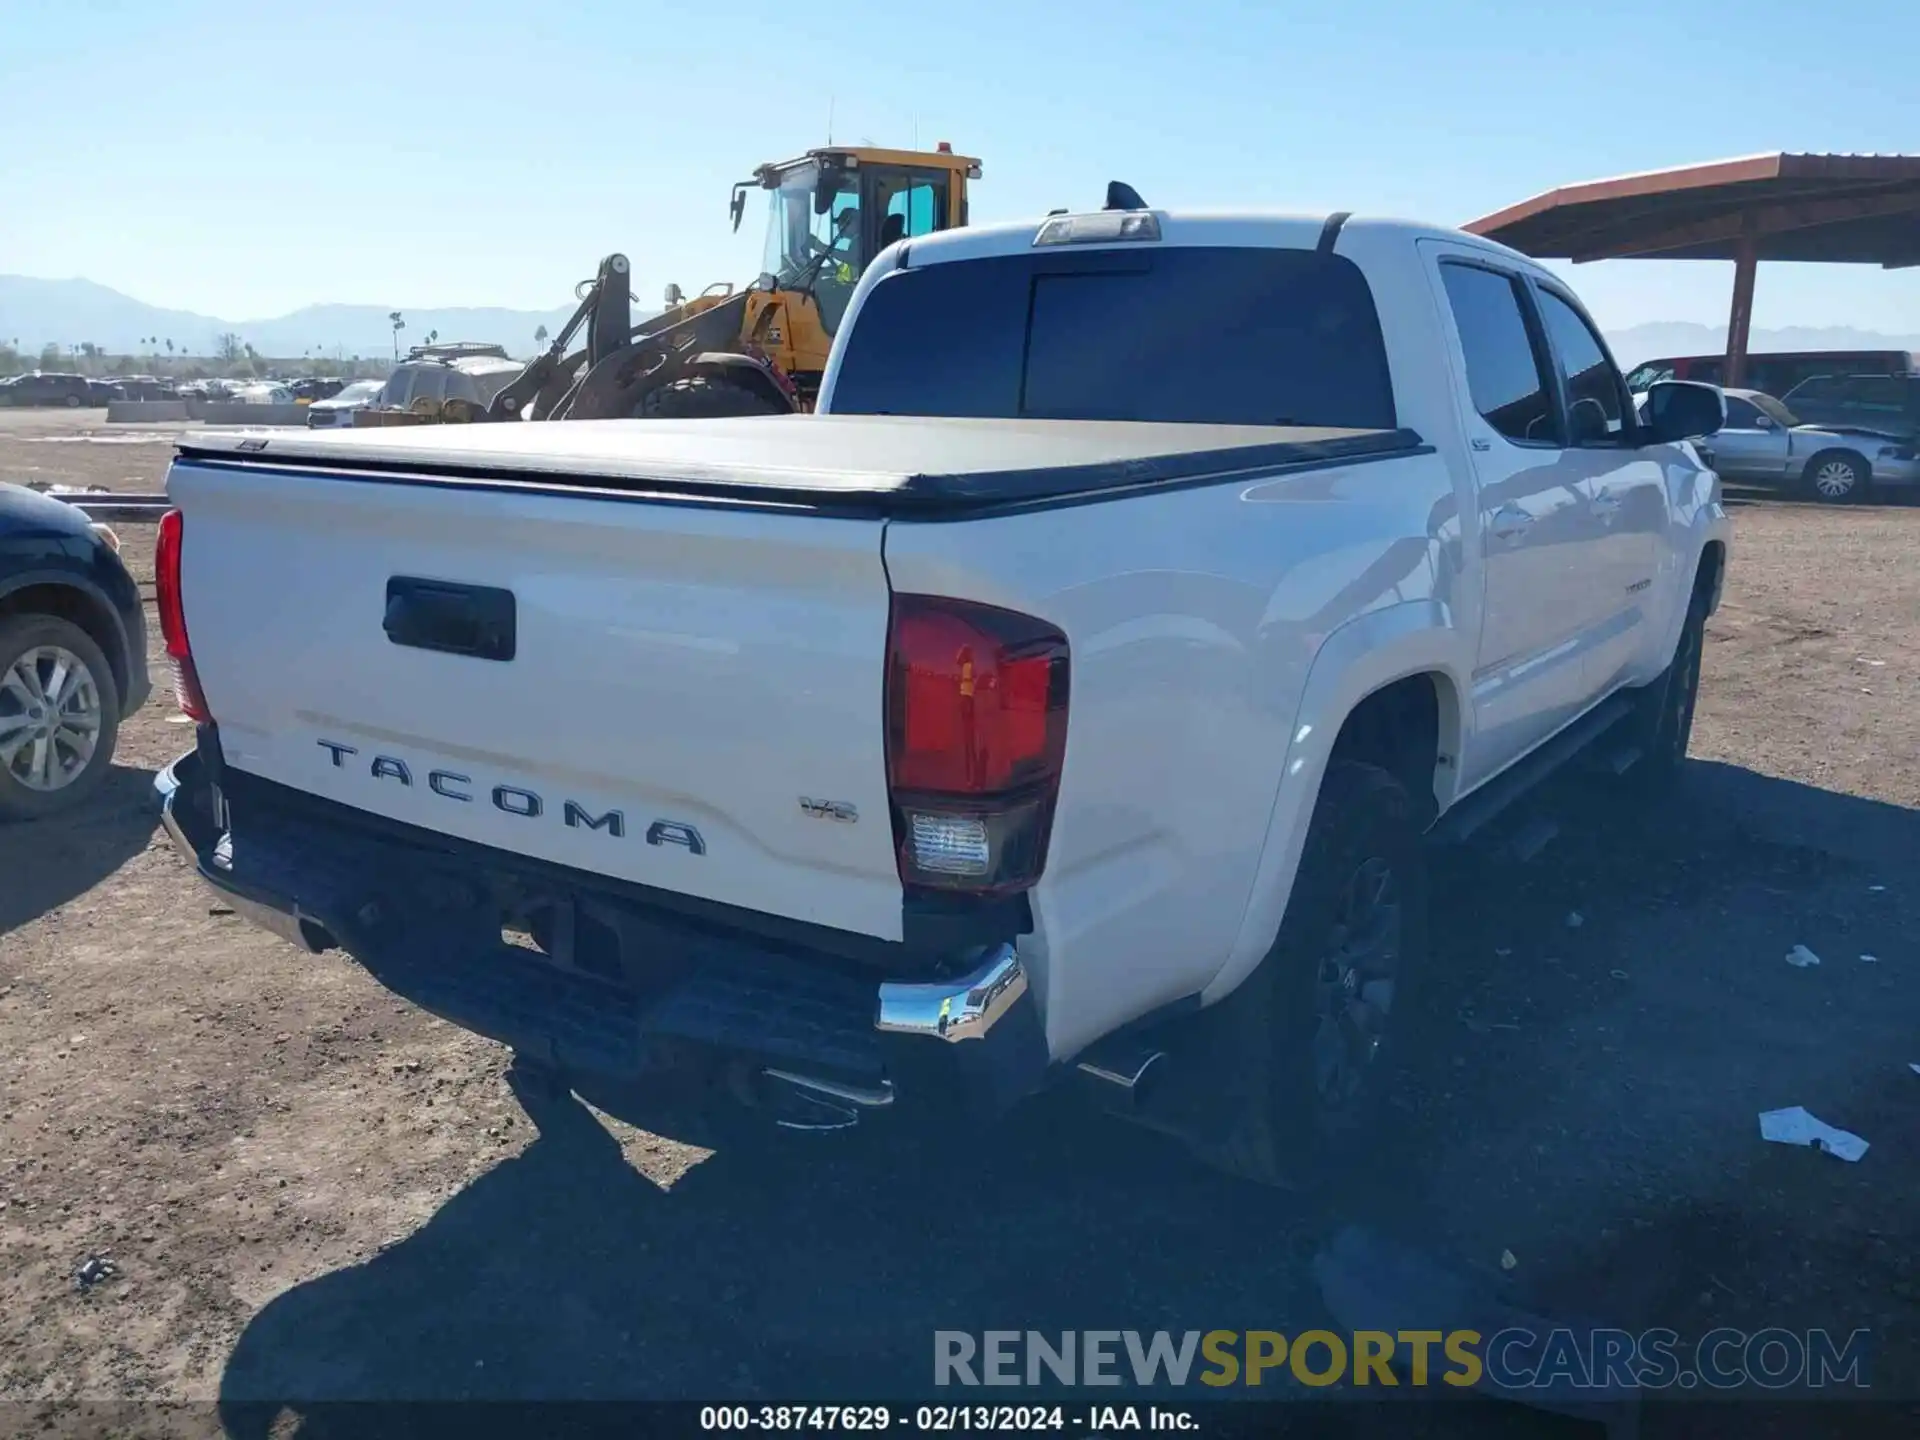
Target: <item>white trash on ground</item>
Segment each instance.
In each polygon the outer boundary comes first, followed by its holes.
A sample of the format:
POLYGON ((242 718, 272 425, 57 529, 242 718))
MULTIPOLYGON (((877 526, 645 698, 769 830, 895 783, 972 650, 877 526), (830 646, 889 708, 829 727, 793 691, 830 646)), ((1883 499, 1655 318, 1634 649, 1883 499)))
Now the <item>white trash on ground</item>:
POLYGON ((1800 968, 1818 966, 1821 962, 1818 956, 1803 944, 1796 944, 1785 957, 1787 964, 1800 968))
POLYGON ((1762 1113, 1758 1116, 1762 1139, 1775 1143, 1815 1147, 1850 1163, 1862 1159, 1870 1144, 1860 1137, 1819 1120, 1802 1107, 1797 1106, 1762 1113))

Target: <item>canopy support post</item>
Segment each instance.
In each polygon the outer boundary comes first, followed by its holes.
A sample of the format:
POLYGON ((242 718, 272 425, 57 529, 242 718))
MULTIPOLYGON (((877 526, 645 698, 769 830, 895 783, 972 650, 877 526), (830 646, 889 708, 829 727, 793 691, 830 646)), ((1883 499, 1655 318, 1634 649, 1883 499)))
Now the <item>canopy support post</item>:
POLYGON ((1752 305, 1758 258, 1757 234, 1750 220, 1743 228, 1737 242, 1733 293, 1727 336, 1727 346, 1722 384, 1731 387, 1744 386, 1752 313, 1752 305))

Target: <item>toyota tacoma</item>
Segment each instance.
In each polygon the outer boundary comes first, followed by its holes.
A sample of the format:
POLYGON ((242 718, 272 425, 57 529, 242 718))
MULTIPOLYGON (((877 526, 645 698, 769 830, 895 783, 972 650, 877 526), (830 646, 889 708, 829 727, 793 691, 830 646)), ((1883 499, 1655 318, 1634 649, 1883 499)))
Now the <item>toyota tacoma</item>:
POLYGON ((164 642, 199 743, 160 778, 169 830, 209 883, 306 950, 342 949, 398 995, 504 1044, 562 1084, 698 1082, 805 1128, 905 1112, 991 1114, 1060 1079, 1238 1171, 1274 1180, 1362 1148, 1421 965, 1428 846, 1472 831, 1540 775, 1588 756, 1647 796, 1670 786, 1689 739, 1705 620, 1719 598, 1729 531, 1716 477, 1691 444, 1725 417, 1711 386, 1657 383, 1640 416, 1597 329, 1563 281, 1521 254, 1456 231, 1380 219, 1167 213, 1116 202, 1105 210, 912 239, 883 252, 856 288, 812 416, 189 436, 173 462, 157 567, 164 642))

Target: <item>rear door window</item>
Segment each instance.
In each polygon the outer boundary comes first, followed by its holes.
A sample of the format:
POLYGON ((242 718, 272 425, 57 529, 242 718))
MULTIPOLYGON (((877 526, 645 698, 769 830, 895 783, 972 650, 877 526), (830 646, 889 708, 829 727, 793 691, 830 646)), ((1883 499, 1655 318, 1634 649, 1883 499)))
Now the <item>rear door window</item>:
POLYGON ((1377 428, 1396 427, 1390 374, 1373 298, 1360 271, 1347 259, 1314 251, 1243 247, 1115 248, 1077 253, 1040 253, 933 264, 888 275, 867 296, 842 355, 832 399, 834 412, 1377 428))
POLYGON ((1522 444, 1556 445, 1559 441, 1559 427, 1542 356, 1528 327, 1516 277, 1478 265, 1446 262, 1439 268, 1459 338, 1470 397, 1476 411, 1503 437, 1522 444))

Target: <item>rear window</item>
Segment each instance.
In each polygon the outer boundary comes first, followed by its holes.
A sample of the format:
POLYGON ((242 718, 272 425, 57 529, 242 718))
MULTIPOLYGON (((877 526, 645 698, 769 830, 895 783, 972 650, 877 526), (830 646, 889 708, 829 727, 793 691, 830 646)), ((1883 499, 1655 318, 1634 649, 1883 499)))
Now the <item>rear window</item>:
POLYGON ((869 294, 846 341, 831 405, 836 413, 1394 428, 1396 423, 1390 374, 1373 299, 1360 270, 1343 257, 1290 249, 1191 247, 1034 254, 935 264, 888 275, 869 294))

